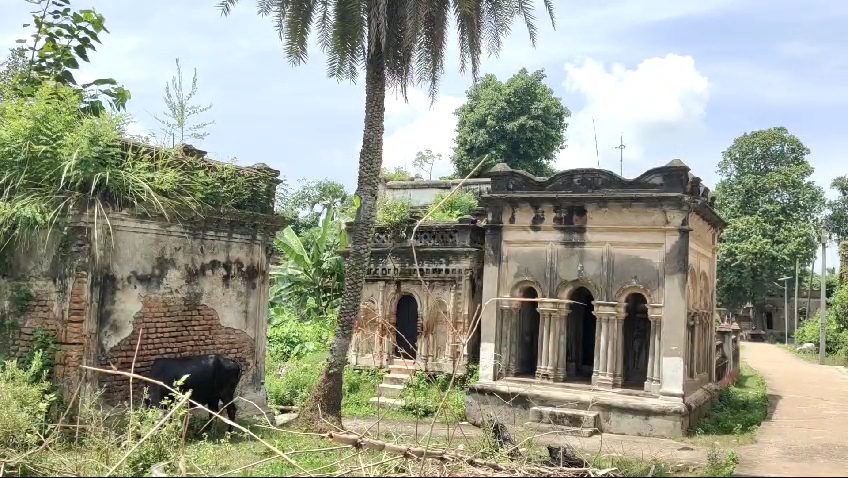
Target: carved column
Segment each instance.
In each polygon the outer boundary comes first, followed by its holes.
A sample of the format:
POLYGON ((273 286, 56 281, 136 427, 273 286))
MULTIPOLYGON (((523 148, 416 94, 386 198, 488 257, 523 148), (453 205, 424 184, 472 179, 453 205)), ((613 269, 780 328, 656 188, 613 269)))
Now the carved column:
POLYGON ((648 316, 650 323, 649 357, 647 378, 644 386, 644 390, 650 392, 657 392, 660 387, 660 380, 661 374, 660 370, 661 358, 661 342, 662 306, 653 304, 648 306, 648 316))
POLYGON ((597 351, 595 365, 597 372, 593 372, 593 385, 608 388, 612 388, 615 361, 611 351, 615 348, 615 339, 614 335, 617 315, 616 308, 617 303, 613 302, 594 301, 594 312, 597 320, 596 337, 597 351))
POLYGON ((568 323, 570 311, 570 304, 565 304, 556 310, 555 315, 555 319, 558 325, 558 331, 556 336, 558 357, 552 379, 556 382, 564 382, 567 376, 568 330, 568 323))
POLYGON ((508 377, 514 375, 514 362, 512 359, 512 352, 515 347, 513 343, 515 339, 515 334, 513 333, 514 317, 517 314, 509 303, 504 302, 499 305, 497 317, 498 323, 499 343, 496 360, 499 364, 497 368, 499 372, 496 378, 508 377))
POLYGON ((614 331, 615 340, 613 349, 614 353, 614 368, 612 376, 612 387, 619 387, 623 384, 624 346, 625 348, 623 328, 626 315, 626 306, 624 303, 616 304, 615 310, 614 331))
POLYGON ((540 353, 537 360, 536 378, 542 380, 552 380, 553 375, 553 371, 556 366, 557 348, 558 343, 557 336, 557 329, 555 319, 556 308, 539 307, 538 311, 540 315, 539 348, 540 353))

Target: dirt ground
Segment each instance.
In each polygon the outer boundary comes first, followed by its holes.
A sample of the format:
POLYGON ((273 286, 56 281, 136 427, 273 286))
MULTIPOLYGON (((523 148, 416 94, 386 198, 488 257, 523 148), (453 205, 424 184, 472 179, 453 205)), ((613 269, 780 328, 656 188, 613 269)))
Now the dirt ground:
POLYGON ((768 386, 770 410, 769 416, 758 431, 756 443, 738 447, 739 464, 736 469, 736 476, 845 476, 848 471, 848 375, 842 367, 824 366, 808 362, 775 345, 763 343, 742 343, 742 358, 763 375, 768 386))

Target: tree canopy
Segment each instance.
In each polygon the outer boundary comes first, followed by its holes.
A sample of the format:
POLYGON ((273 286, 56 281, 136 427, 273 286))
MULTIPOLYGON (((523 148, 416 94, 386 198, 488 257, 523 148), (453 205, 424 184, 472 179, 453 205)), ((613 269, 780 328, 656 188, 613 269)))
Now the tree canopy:
POLYGON ((831 188, 835 189, 838 194, 837 198, 828 202, 827 227, 834 237, 839 242, 848 240, 848 176, 840 176, 831 181, 831 188))
POLYGON ((468 102, 457 109, 456 143, 452 160, 457 176, 462 177, 468 175, 485 155, 490 155, 487 163, 482 166, 479 172, 485 172, 497 163, 504 162, 514 169, 521 169, 538 176, 547 176, 553 173, 552 163, 565 141, 566 118, 570 117, 570 111, 544 82, 545 76, 543 69, 530 74, 526 69, 522 70, 503 83, 490 73, 466 91, 468 102))
POLYGON ((718 269, 718 295, 724 306, 737 306, 749 301, 756 305, 762 304, 774 281, 784 275, 794 275, 794 264, 797 257, 805 264, 815 257, 821 215, 825 203, 823 190, 809 179, 814 170, 807 159, 810 150, 783 126, 744 134, 735 139, 732 145, 722 153, 717 172, 721 178, 716 188, 716 207, 728 224, 719 244, 718 269))

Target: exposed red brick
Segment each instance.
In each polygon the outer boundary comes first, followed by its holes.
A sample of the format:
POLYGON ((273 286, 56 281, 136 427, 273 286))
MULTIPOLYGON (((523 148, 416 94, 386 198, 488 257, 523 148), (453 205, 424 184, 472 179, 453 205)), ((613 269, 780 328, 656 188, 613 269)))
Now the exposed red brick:
MULTIPOLYGON (((134 315, 132 332, 102 356, 100 366, 109 368, 111 364, 119 369, 127 371, 131 368, 140 328, 143 334, 135 365, 136 373, 144 374, 148 372, 155 358, 189 356, 219 353, 240 362, 242 369, 242 380, 248 379, 250 366, 254 361, 254 340, 243 331, 222 326, 216 311, 205 305, 193 304, 178 296, 147 296, 142 299, 142 308, 134 315)), ((127 399, 129 394, 129 381, 123 376, 101 374, 99 383, 105 387, 105 399, 113 403, 127 399)), ((134 392, 140 395, 143 384, 135 381, 134 392)))

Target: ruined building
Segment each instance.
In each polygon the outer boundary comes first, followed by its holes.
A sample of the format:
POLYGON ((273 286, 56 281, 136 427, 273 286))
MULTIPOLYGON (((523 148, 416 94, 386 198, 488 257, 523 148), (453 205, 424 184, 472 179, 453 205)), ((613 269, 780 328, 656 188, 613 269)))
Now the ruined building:
MULTIPOLYGON (((0 341, 0 355, 23 357, 49 342, 55 345, 54 381, 62 385, 69 398, 79 381, 103 391, 106 402, 121 403, 129 397, 129 382, 125 377, 83 370, 81 365, 125 371, 133 370, 144 375, 156 358, 220 353, 239 362, 242 368, 240 395, 261 404, 265 402, 264 365, 269 285, 269 267, 275 234, 283 225, 273 211, 278 172, 262 164, 239 169, 238 174, 247 175, 256 191, 250 208, 237 209, 222 216, 189 214, 168 218, 125 210, 107 212, 108 223, 88 210, 64 219, 50 235, 7 253, 0 280, 3 326, 0 341)), ((185 148, 204 162, 203 152, 185 148)), ((142 384, 136 379, 135 388, 139 398, 142 384)))
MULTIPOLYGON (((715 303, 716 245, 724 224, 713 208, 709 191, 678 159, 630 180, 601 169, 572 169, 542 179, 500 164, 467 188, 479 191, 482 221, 467 218, 454 224, 421 224, 410 243, 393 240, 389 231, 377 229, 351 355, 354 365, 390 368, 377 400, 392 401, 410 370, 463 373, 470 364, 479 364, 479 382, 471 385, 466 403, 468 420, 478 425, 490 414, 508 423, 655 436, 679 436, 707 410, 717 391, 716 382, 726 383, 738 365, 731 342, 717 341, 715 303)), ((427 196, 451 186, 441 181, 419 181, 386 185, 385 195, 425 205, 427 196)))

